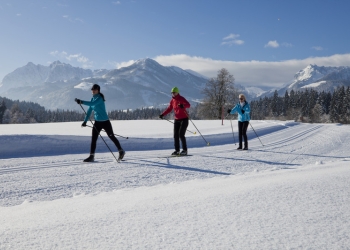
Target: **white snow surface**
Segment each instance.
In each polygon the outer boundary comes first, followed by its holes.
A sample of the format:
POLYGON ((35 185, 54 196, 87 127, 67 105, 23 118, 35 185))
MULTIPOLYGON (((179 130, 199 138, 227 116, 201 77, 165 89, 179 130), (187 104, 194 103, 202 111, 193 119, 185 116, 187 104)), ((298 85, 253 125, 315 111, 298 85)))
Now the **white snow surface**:
POLYGON ((78 85, 74 86, 74 88, 81 89, 87 91, 85 90, 90 90, 93 85, 93 83, 84 81, 84 82, 79 83, 78 85))
MULTIPOLYGON (((230 121, 197 121, 193 121, 203 135, 187 133, 190 157, 166 158, 173 151, 172 124, 166 121, 112 121, 114 132, 130 138, 118 138, 126 151, 125 161, 117 163, 104 144, 98 143, 95 163, 83 163, 82 159, 88 156, 91 128, 81 128, 79 122, 40 124, 0 125, 0 249, 350 249, 350 158, 349 149, 350 133, 349 126, 338 124, 304 124, 292 122, 266 121, 251 121, 255 131, 248 127, 249 151, 237 151, 237 122, 233 120, 234 142, 230 121), (204 139, 211 143, 207 147, 204 139)), ((196 130, 190 121, 189 131, 196 130)), ((115 147, 109 143, 115 154, 115 147)), ((102 134, 108 143, 108 137, 102 134)))
POLYGON ((313 88, 318 87, 323 84, 327 82, 325 81, 320 81, 318 82, 313 83, 300 87, 303 88, 313 88))

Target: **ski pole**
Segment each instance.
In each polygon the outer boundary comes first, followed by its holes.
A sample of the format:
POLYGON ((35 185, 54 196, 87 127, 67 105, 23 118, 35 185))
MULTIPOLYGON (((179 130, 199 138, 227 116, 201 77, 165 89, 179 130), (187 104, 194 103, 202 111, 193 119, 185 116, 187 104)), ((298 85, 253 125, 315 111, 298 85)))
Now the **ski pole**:
MULTIPOLYGON (((167 119, 162 119, 165 120, 173 124, 175 123, 167 119)), ((193 132, 187 129, 187 131, 193 134, 196 134, 196 132, 193 132)))
POLYGON ((262 145, 263 146, 264 146, 256 132, 250 122, 249 123, 250 125, 258 138, 262 145))
POLYGON ((233 139, 236 146, 236 144, 234 134, 232 122, 232 119, 230 119, 232 132, 233 136, 233 139))
MULTIPOLYGON (((117 134, 113 134, 116 136, 123 137, 121 138, 129 139, 129 137, 125 137, 117 134)), ((86 125, 87 127, 94 128, 92 126, 86 125)), ((103 128, 102 131, 106 132, 103 128)))
POLYGON ((207 146, 210 146, 210 143, 205 140, 205 139, 196 126, 193 122, 186 110, 185 109, 185 113, 194 126, 202 137, 203 139, 207 144, 207 146))
MULTIPOLYGON (((93 127, 98 133, 101 138, 111 153, 118 163, 118 160, 115 156, 110 148, 107 144, 106 142, 97 129, 94 125, 90 118, 89 119, 91 123, 92 123, 93 127)), ((86 116, 87 114, 85 110, 82 106, 81 103, 79 103, 80 107, 81 107, 85 114, 86 116)))

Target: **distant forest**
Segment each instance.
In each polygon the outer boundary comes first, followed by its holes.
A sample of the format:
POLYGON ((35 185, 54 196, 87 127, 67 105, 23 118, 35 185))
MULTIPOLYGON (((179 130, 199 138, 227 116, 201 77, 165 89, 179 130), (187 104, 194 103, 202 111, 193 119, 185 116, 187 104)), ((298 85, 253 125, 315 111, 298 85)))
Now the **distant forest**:
POLYGON ((267 119, 290 120, 312 123, 337 123, 350 124, 350 87, 346 88, 343 86, 336 89, 333 93, 319 92, 312 89, 306 89, 303 91, 297 91, 291 90, 290 92, 286 91, 283 97, 279 97, 276 90, 272 97, 266 97, 250 102, 252 113, 252 119, 261 120, 267 119))
MULTIPOLYGON (((333 93, 319 92, 312 89, 306 89, 303 91, 286 91, 285 96, 278 96, 277 90, 272 97, 265 97, 250 102, 251 108, 251 118, 254 120, 291 120, 303 122, 318 123, 337 123, 350 124, 350 87, 338 87, 333 93)), ((82 110, 81 112, 66 110, 47 110, 38 104, 32 102, 16 101, 0 97, 0 123, 5 124, 32 123, 69 122, 74 121, 83 121, 85 116, 82 110)), ((158 116, 162 113, 164 109, 154 108, 144 108, 133 110, 116 110, 108 112, 108 115, 111 120, 129 120, 152 119, 159 119, 158 116)), ((199 104, 189 110, 191 119, 202 119, 198 111, 201 104, 199 104)), ((167 119, 174 119, 170 115, 167 119)))

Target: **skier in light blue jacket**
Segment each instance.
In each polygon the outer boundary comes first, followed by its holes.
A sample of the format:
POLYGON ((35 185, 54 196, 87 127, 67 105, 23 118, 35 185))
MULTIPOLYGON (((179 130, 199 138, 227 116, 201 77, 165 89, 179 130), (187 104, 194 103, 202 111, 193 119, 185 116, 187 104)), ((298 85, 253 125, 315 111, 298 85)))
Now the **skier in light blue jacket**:
POLYGON ((238 103, 231 109, 226 110, 229 114, 233 114, 238 113, 238 118, 239 138, 239 146, 236 150, 248 150, 248 141, 247 134, 246 134, 250 119, 250 106, 245 97, 242 93, 239 96, 239 103, 238 103), (242 139, 244 139, 244 147, 242 147, 242 139))
POLYGON ((79 104, 87 105, 89 108, 86 115, 83 124, 82 122, 82 127, 85 127, 87 122, 93 110, 94 112, 94 119, 95 121, 93 125, 92 133, 92 137, 90 149, 90 156, 83 161, 85 162, 94 162, 94 156, 96 147, 96 143, 99 135, 102 129, 104 129, 110 139, 113 141, 119 152, 119 160, 123 159, 125 152, 121 146, 117 138, 115 137, 112 126, 106 111, 105 104, 105 100, 104 96, 100 91, 100 87, 98 84, 94 84, 91 89, 93 97, 92 96, 91 101, 86 101, 75 98, 75 101, 79 104))

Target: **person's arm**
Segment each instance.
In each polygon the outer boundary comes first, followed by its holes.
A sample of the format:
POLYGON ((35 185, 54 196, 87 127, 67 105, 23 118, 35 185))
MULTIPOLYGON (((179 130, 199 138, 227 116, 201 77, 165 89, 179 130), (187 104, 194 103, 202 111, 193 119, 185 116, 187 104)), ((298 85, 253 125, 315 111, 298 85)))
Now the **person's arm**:
POLYGON ((190 104, 186 99, 182 97, 179 105, 181 109, 182 108, 186 108, 184 109, 190 108, 191 105, 190 104))
POLYGON ((84 121, 86 123, 89 119, 93 109, 92 108, 91 106, 90 106, 87 111, 84 121))
POLYGON ((171 100, 168 107, 167 108, 167 109, 160 115, 165 116, 171 112, 173 108, 172 103, 173 100, 171 100))
POLYGON ((244 113, 250 113, 250 105, 248 104, 243 107, 244 113))
POLYGON ((103 102, 104 102, 102 97, 100 96, 99 95, 96 99, 92 99, 92 101, 82 101, 82 104, 89 106, 89 107, 97 105, 103 102))
POLYGON ((230 113, 231 114, 233 114, 237 112, 241 114, 242 114, 240 108, 239 109, 239 104, 238 104, 233 108, 232 109, 230 113))

